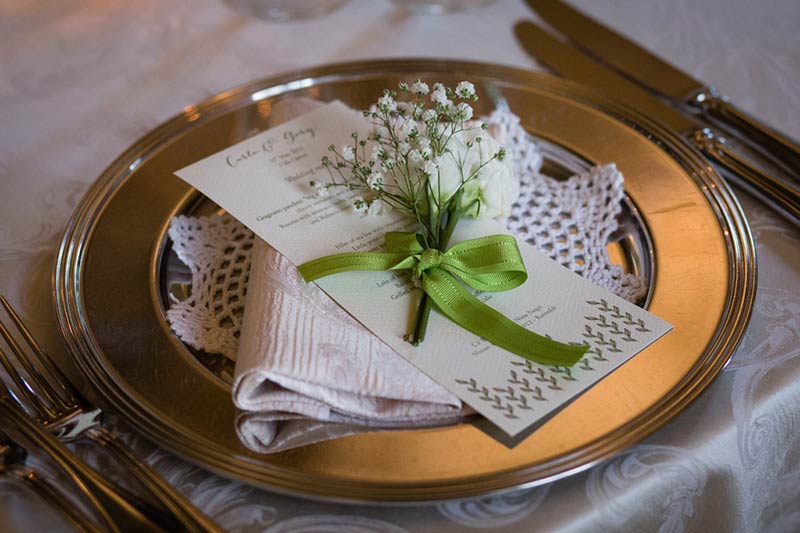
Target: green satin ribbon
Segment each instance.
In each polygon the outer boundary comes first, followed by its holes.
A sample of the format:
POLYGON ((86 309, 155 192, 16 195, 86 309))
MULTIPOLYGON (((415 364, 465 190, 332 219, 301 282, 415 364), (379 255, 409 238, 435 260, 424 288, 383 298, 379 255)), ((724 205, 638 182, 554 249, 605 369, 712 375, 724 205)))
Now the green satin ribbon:
POLYGON ((387 252, 354 252, 329 255, 298 266, 301 275, 308 282, 333 274, 351 271, 375 271, 411 269, 422 281, 422 287, 442 313, 457 324, 492 343, 526 359, 545 364, 570 366, 580 360, 588 348, 584 345, 572 345, 561 343, 527 330, 480 301, 456 279, 477 290, 495 292, 510 290, 524 283, 527 278, 527 273, 514 237, 507 235, 494 235, 460 242, 443 253, 435 249, 423 247, 414 233, 402 232, 388 232, 385 244, 387 252))

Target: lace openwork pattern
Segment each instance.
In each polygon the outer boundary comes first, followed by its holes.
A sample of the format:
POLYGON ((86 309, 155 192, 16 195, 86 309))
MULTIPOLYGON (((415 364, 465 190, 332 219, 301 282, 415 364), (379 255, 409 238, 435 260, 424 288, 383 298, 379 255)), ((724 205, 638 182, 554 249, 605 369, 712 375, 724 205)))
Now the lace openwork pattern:
MULTIPOLYGON (((521 126, 519 118, 508 112, 496 111, 486 119, 492 133, 510 152, 515 172, 521 182, 521 193, 507 222, 509 229, 570 270, 630 301, 636 301, 648 290, 644 279, 624 272, 622 267, 611 262, 607 250, 608 239, 616 229, 623 196, 623 177, 613 164, 593 168, 563 181, 543 175, 540 171, 543 159, 538 145, 521 126)), ((184 301, 173 297, 167 316, 173 330, 185 342, 194 348, 235 360, 241 328, 254 236, 250 230, 228 215, 215 215, 204 217, 175 216, 168 231, 175 252, 191 271, 191 293, 184 301)))
POLYGON ((254 233, 229 215, 202 217, 175 216, 171 222, 168 232, 174 251, 191 272, 191 289, 189 297, 180 301, 172 296, 172 304, 167 313, 168 321, 179 338, 194 348, 222 355, 234 361, 237 354, 249 274, 254 237, 254 233))

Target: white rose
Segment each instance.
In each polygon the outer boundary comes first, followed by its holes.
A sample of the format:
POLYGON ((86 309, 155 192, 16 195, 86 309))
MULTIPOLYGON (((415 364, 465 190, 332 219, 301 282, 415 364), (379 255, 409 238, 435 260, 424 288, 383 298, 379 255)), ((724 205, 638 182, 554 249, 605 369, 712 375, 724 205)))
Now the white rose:
POLYGON ((513 204, 519 196, 520 186, 507 156, 504 160, 492 159, 502 148, 495 140, 484 131, 472 130, 452 136, 448 144, 449 152, 437 157, 438 172, 430 177, 433 192, 439 199, 439 204, 444 205, 456 192, 465 179, 461 201, 461 207, 468 210, 467 215, 493 218, 509 216, 513 204), (471 147, 466 146, 468 142, 472 143, 471 147), (479 136, 481 141, 476 141, 479 136))
POLYGON ((459 163, 467 151, 467 148, 462 135, 453 135, 447 144, 448 152, 442 154, 435 159, 435 163, 437 171, 429 174, 429 183, 432 194, 438 201, 439 206, 445 205, 456 192, 462 184, 462 170, 459 163))
POLYGON ((480 202, 480 209, 472 211, 468 214, 481 216, 493 218, 510 216, 512 206, 519 196, 520 188, 519 181, 515 175, 508 154, 501 160, 497 158, 491 159, 503 148, 498 142, 484 131, 480 130, 471 130, 465 133, 468 141, 474 142, 468 154, 465 172, 465 176, 470 176, 477 171, 477 179, 467 185, 467 193, 462 200, 462 206, 466 207, 477 198, 480 202), (488 160, 488 164, 477 170, 480 166, 488 160), (477 143, 477 137, 482 140, 477 143))
POLYGON ((502 161, 494 160, 487 165, 480 171, 477 183, 479 190, 478 197, 481 203, 478 215, 482 217, 498 218, 503 217, 508 217, 511 213, 512 206, 519 196, 520 190, 519 182, 514 175, 510 163, 506 160, 502 161))
POLYGON ((494 157, 503 147, 485 131, 477 127, 467 131, 458 133, 449 138, 447 151, 431 161, 423 161, 416 157, 417 153, 409 153, 409 162, 413 172, 419 171, 428 176, 430 189, 436 201, 432 207, 436 211, 436 205, 444 206, 463 185, 460 206, 468 216, 475 216, 496 218, 509 216, 513 204, 519 196, 519 182, 514 175, 509 155, 501 160, 494 157))

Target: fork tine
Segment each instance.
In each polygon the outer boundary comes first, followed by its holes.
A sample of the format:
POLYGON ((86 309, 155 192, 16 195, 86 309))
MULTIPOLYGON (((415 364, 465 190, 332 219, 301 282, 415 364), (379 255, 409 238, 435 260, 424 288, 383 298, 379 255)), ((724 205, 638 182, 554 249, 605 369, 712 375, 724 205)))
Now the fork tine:
MULTIPOLYGON (((30 381, 23 376, 14 366, 7 354, 3 353, 3 366, 17 385, 24 384, 22 391, 30 401, 32 405, 45 422, 59 416, 67 407, 51 386, 31 363, 21 347, 5 325, 0 319, 0 334, 5 340, 17 360, 25 370, 30 381)), ((7 310, 11 307, 3 297, 0 302, 7 310)))
POLYGON ((35 395, 38 392, 41 397, 37 396, 40 404, 44 406, 45 411, 49 414, 58 415, 63 405, 63 401, 55 395, 53 390, 31 364, 19 345, 12 336, 0 319, 0 334, 6 341, 17 360, 24 367, 29 379, 27 379, 15 368, 7 354, 3 354, 3 357, 9 364, 4 366, 17 385, 20 385, 20 380, 26 385, 25 389, 35 395), (47 402, 41 402, 42 396, 47 402), (45 405, 49 402, 49 406, 45 405))
MULTIPOLYGON (((45 371, 54 379, 58 386, 59 391, 53 393, 53 387, 51 382, 41 376, 41 374, 33 367, 34 373, 46 383, 47 387, 59 401, 59 405, 64 408, 69 408, 79 403, 80 395, 71 383, 53 361, 47 353, 43 350, 30 331, 25 325, 19 316, 4 296, 0 294, 0 302, 8 315, 41 364, 45 367, 45 371), (65 395, 65 399, 57 393, 62 391, 65 395), (66 402, 61 400, 66 399, 66 402)), ((19 358, 25 363, 23 355, 19 358)), ((30 365, 26 365, 27 370, 30 365)), ((0 327, 2 323, 0 320, 0 327)))

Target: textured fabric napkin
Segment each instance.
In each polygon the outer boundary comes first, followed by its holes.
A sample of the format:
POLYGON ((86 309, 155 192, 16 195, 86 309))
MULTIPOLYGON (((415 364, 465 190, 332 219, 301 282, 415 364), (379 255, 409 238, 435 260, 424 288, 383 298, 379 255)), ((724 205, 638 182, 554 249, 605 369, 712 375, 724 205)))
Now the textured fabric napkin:
MULTIPOLYGON (((243 443, 255 451, 270 453, 354 433, 376 429, 434 426, 456 422, 472 411, 454 395, 420 371, 367 330, 315 285, 304 282, 293 264, 262 240, 255 238, 233 390, 234 403, 243 411, 237 421, 237 431, 243 443)), ((275 126, 322 104, 308 98, 280 101, 273 107, 270 126, 275 126)))

